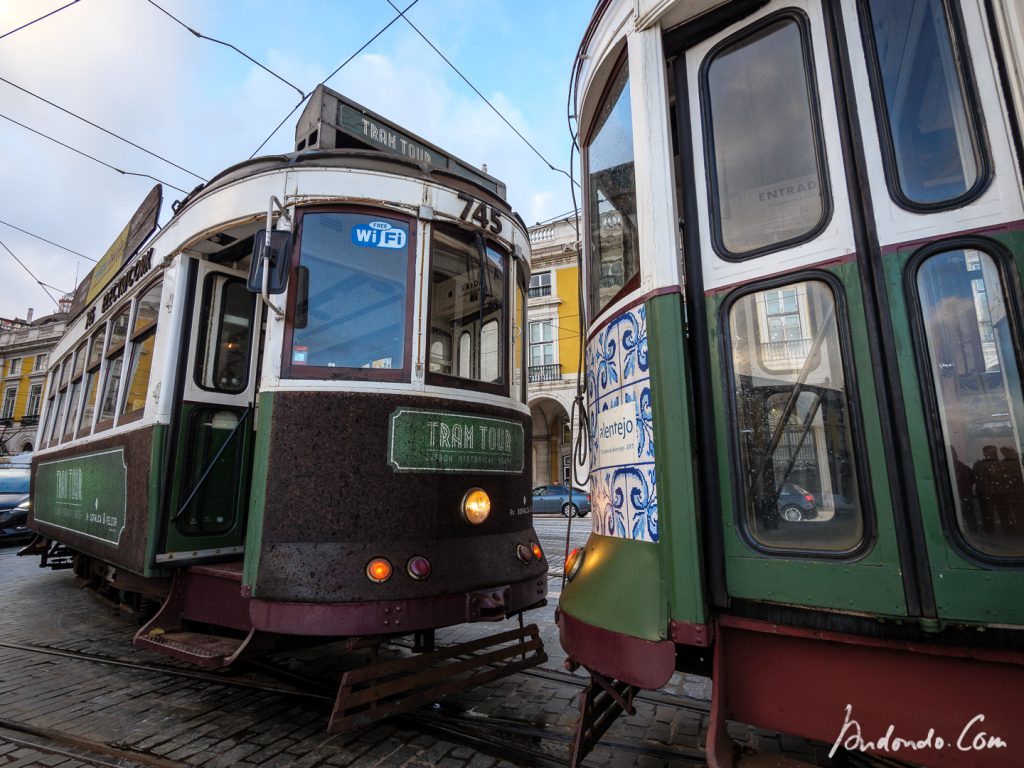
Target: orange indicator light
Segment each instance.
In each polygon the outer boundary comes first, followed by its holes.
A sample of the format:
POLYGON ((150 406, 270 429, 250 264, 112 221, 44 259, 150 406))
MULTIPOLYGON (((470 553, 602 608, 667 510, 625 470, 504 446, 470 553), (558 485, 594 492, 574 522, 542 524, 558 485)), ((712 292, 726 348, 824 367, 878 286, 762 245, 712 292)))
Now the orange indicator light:
POLYGON ((392 574, 392 565, 387 559, 381 558, 375 558, 367 565, 366 572, 368 578, 375 583, 382 583, 388 580, 392 574))

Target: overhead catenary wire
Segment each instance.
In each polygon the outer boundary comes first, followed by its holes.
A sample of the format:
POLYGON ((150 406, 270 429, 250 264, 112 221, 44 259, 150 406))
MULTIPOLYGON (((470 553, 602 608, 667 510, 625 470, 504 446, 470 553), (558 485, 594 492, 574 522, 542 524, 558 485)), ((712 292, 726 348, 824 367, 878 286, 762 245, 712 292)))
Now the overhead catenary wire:
POLYGON ((552 171, 563 174, 574 184, 578 184, 569 173, 555 166, 542 155, 534 146, 469 80, 438 48, 430 39, 426 37, 423 33, 405 14, 409 8, 404 11, 399 10, 392 0, 386 0, 389 4, 403 19, 448 65, 484 102, 552 171))
POLYGON ((0 224, 25 234, 75 255, 93 262, 97 262, 97 259, 88 256, 47 239, 43 237, 2 220, 0 220, 0 224))
POLYGON ((206 178, 122 136, 87 119, 78 114, 59 105, 1 76, 0 81, 81 121, 119 140, 194 177, 206 183, 206 178))
POLYGON ((198 38, 207 40, 224 46, 230 48, 280 81, 297 91, 303 100, 308 96, 302 90, 251 56, 232 44, 206 35, 189 26, 152 0, 147 0, 151 5, 163 13, 198 38))
POLYGON ((185 190, 149 174, 127 171, 121 169, 67 144, 44 133, 28 126, 1 113, 0 118, 4 119, 27 130, 51 141, 123 175, 148 178, 156 182, 181 192, 185 194, 189 193, 185 190))
MULTIPOLYGON (((409 5, 382 28, 317 85, 324 85, 378 38, 390 27, 401 18, 403 14, 413 7, 420 0, 413 0, 409 5)), ((308 98, 310 94, 307 94, 298 102, 256 149, 250 156, 250 160, 271 140, 285 123, 308 98)))
POLYGON ((71 0, 73 1, 44 15, 3 34, 0 34, 0 40, 1 40, 11 35, 45 19, 79 2, 79 0, 71 0))
POLYGON ((49 286, 41 281, 10 249, 3 241, 0 241, 0 245, 32 278, 36 283, 40 285, 49 298, 54 302, 56 306, 60 309, 60 302, 49 292, 48 288, 59 291, 65 295, 67 292, 53 286, 49 286))

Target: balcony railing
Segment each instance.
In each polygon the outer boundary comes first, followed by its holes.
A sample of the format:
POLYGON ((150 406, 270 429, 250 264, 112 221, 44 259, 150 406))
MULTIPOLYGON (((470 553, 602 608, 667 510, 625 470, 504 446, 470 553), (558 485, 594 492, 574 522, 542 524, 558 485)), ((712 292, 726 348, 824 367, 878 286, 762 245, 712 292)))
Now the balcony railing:
POLYGON ((24 415, 20 421, 21 427, 34 426, 38 425, 39 418, 38 414, 24 415))
POLYGON ((528 290, 528 296, 530 299, 551 295, 551 285, 541 285, 539 286, 531 286, 528 290))
POLYGON ((547 364, 549 365, 530 366, 528 372, 528 379, 530 383, 547 382, 555 382, 561 380, 560 364, 547 364))
POLYGON ((805 360, 811 348, 813 339, 807 338, 761 343, 761 359, 766 363, 800 361, 805 360))

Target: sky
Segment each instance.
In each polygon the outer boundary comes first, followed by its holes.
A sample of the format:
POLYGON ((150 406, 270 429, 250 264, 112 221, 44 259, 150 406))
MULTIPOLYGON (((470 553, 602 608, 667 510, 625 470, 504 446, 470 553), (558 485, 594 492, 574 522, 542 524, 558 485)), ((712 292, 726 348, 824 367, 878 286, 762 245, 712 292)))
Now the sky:
MULTIPOLYGON (((24 318, 30 307, 37 318, 58 309, 36 278, 55 296, 72 291, 94 264, 114 241, 154 184, 153 179, 122 174, 32 131, 37 131, 124 172, 150 175, 165 183, 160 225, 170 220, 172 203, 194 187, 217 172, 249 157, 301 99, 297 90, 229 48, 194 36, 160 9, 204 35, 237 47, 306 94, 398 15, 385 0, 81 0, 59 11, 71 0, 0 0, 0 318, 24 318), (181 170, 78 120, 14 86, 76 114, 188 170, 181 170), (52 11, 58 12, 20 31, 11 31, 52 11), (79 256, 26 234, 21 229, 76 252, 79 256)), ((529 225, 572 210, 569 179, 547 165, 569 171, 570 140, 566 109, 571 66, 595 0, 417 0, 406 16, 549 162, 538 157, 406 22, 400 18, 325 84, 475 166, 486 164, 489 173, 507 183, 509 202, 529 225)), ((258 154, 292 152, 299 109, 274 134, 258 154)), ((403 10, 413 0, 393 0, 403 10)))

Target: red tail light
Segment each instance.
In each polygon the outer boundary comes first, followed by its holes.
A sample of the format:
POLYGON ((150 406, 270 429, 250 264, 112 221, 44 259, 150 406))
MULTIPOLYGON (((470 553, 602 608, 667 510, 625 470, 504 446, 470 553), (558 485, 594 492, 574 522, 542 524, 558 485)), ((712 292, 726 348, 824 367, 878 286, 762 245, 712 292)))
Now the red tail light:
POLYGON ((813 502, 815 500, 814 499, 813 495, 808 494, 804 496, 805 500, 809 502, 813 502))

